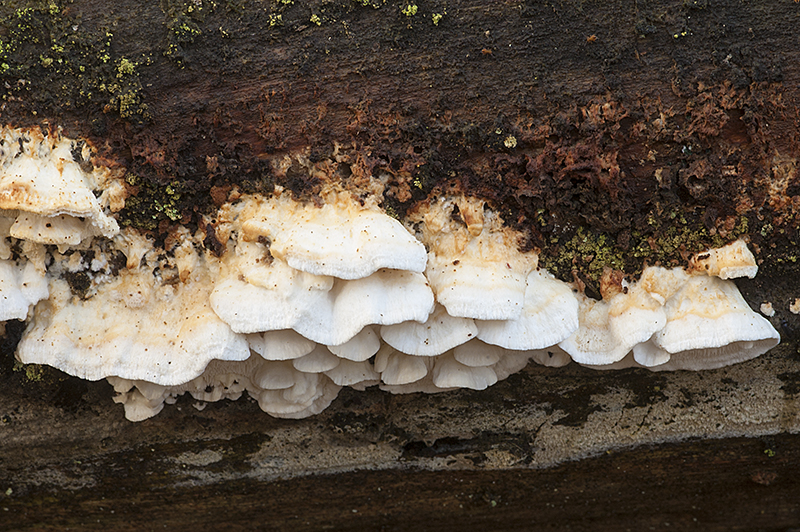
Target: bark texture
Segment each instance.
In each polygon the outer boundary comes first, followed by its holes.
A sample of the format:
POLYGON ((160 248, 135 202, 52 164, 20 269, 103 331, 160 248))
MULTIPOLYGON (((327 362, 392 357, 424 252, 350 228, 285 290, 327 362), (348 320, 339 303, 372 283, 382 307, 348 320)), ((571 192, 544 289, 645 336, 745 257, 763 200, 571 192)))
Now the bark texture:
MULTIPOLYGON (((166 240, 178 224, 194 226, 233 190, 270 192, 275 183, 312 202, 327 179, 358 190, 373 176, 387 176, 382 207, 400 218, 418 201, 453 191, 483 198, 523 235, 520 247, 541 249, 540 263, 564 280, 580 279, 595 296, 605 265, 634 276, 644 264, 683 265, 689 253, 746 235, 760 262, 759 276, 737 284, 753 307, 771 301, 784 347, 743 369, 669 378, 640 371, 601 375, 580 368, 534 369, 484 393, 412 398, 343 393, 330 412, 301 424, 269 419, 249 403, 212 405, 200 415, 185 402, 140 425, 127 425, 104 384, 86 383, 44 368, 13 368, 13 351, 22 325, 7 323, 0 364, 0 488, 0 529, 46 529, 88 523, 88 517, 124 529, 141 506, 160 511, 176 503, 186 520, 164 522, 177 528, 193 521, 196 498, 208 498, 210 508, 240 507, 242 528, 260 518, 264 528, 404 528, 460 527, 466 511, 475 527, 526 528, 533 521, 576 528, 690 526, 703 494, 716 501, 703 530, 797 526, 798 485, 782 471, 798 466, 796 452, 765 462, 773 446, 763 440, 712 440, 635 451, 542 471, 531 469, 612 448, 692 437, 772 434, 797 431, 800 319, 788 307, 800 294, 798 257, 800 118, 800 3, 675 0, 626 2, 439 0, 160 0, 6 1, 0 4, 0 121, 15 126, 63 127, 66 135, 89 139, 101 157, 124 173, 132 194, 119 220, 166 240), (601 412, 624 416, 627 407, 656 429, 652 439, 631 438, 604 425, 586 424, 601 412), (544 427, 564 419, 587 431, 574 441, 554 431, 545 441, 521 403, 541 413, 544 427), (382 470, 264 483, 265 479, 367 466, 382 470), (452 460, 470 473, 395 470, 420 452, 426 469, 446 469, 452 460), (702 399, 714 407, 695 422, 697 392, 680 392, 707 385, 702 399), (338 501, 340 485, 374 504, 367 507, 338 501), (466 429, 454 421, 490 411, 492 422, 466 429), (319 465, 298 450, 311 446, 333 454, 319 465), (396 420, 395 410, 422 412, 412 428, 396 420), (182 483, 181 463, 209 481, 182 483), (563 445, 565 452, 541 455, 541 441, 563 445), (617 403, 596 399, 616 391, 633 396, 617 403), (590 433, 605 436, 597 445, 573 445, 590 433), (651 497, 660 500, 653 517, 643 517, 651 497), (315 434, 310 443, 294 438, 303 430, 315 434), (665 413, 647 418, 654 405, 662 405, 665 413), (699 471, 685 481, 679 480, 687 469, 699 471), (619 492, 620 510, 608 509, 619 492), (763 417, 736 414, 750 408, 763 417), (677 419, 679 431, 664 429, 677 419)), ((791 450, 797 437, 782 434, 773 441, 791 450)))

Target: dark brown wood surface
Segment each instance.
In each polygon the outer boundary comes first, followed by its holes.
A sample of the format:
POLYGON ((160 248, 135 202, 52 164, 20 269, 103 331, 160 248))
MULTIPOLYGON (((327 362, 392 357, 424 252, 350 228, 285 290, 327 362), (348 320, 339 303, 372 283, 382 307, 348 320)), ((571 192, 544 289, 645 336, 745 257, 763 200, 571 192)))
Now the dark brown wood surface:
POLYGON ((4 43, 0 115, 6 124, 63 126, 68 135, 91 138, 105 156, 126 168, 136 196, 121 215, 122 222, 165 234, 175 222, 194 225, 198 215, 224 199, 230 186, 270 192, 276 182, 309 199, 330 179, 355 189, 370 176, 388 176, 382 206, 400 216, 417 201, 454 190, 482 197, 524 236, 522 246, 542 248, 542 264, 569 281, 574 269, 595 294, 598 275, 608 265, 634 275, 644 262, 683 264, 686 253, 748 234, 768 267, 795 266, 800 186, 796 171, 800 95, 799 8, 792 0, 763 3, 697 0, 631 2, 435 0, 183 1, 6 1, 0 8, 0 36, 4 43), (298 164, 278 171, 275 162, 302 152, 328 174, 312 178, 298 164), (177 211, 170 216, 156 206, 168 200, 177 211), (164 191, 166 183, 180 191, 179 198, 164 191))

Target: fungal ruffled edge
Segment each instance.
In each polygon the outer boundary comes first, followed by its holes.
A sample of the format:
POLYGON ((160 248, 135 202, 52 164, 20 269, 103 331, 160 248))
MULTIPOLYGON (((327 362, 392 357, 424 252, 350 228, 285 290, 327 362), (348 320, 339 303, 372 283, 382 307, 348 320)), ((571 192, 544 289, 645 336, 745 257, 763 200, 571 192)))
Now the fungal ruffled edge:
POLYGON ((600 369, 637 366, 657 371, 713 368, 759 356, 778 343, 779 336, 766 319, 749 309, 730 278, 757 273, 755 260, 743 241, 695 256, 686 269, 647 267, 637 281, 609 275, 603 284, 603 300, 594 300, 540 268, 536 252, 520 252, 517 235, 480 199, 448 195, 416 204, 403 224, 348 191, 334 187, 323 192, 321 206, 298 201, 277 186, 271 196, 237 194, 196 231, 177 229, 167 249, 158 249, 134 229, 120 230, 113 214, 124 205, 124 186, 110 169, 91 165, 85 147, 56 133, 5 129, 0 154, 0 291, 5 297, 0 317, 29 321, 16 355, 21 362, 47 364, 91 381, 108 377, 132 422, 147 419, 184 392, 203 402, 236 397, 247 391, 270 416, 295 418, 316 414, 328 406, 342 387, 378 386, 392 393, 436 392, 462 388, 481 390, 523 368, 530 360, 553 367, 573 361, 600 369), (210 229, 221 246, 213 252, 203 247, 210 229), (79 290, 66 279, 81 278, 79 290))

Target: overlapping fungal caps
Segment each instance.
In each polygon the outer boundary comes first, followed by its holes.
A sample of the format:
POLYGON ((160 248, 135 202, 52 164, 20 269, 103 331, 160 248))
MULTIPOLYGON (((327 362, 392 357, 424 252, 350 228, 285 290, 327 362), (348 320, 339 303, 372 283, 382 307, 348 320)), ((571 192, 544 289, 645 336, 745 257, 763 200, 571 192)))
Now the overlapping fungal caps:
POLYGON ((322 207, 298 203, 285 195, 278 193, 272 197, 246 196, 220 213, 216 231, 217 237, 227 241, 229 250, 220 260, 220 271, 211 296, 211 303, 216 313, 238 333, 254 333, 291 329, 308 339, 339 351, 343 358, 361 360, 371 357, 377 350, 377 342, 367 340, 367 325, 390 325, 411 320, 425 321, 433 308, 433 296, 423 274, 426 262, 425 249, 400 223, 376 210, 363 206, 347 193, 331 193, 322 207))
MULTIPOLYGON (((502 222, 492 214, 484 227, 471 226, 451 215, 455 200, 422 207, 418 214, 427 219, 415 225, 432 252, 407 228, 375 207, 343 191, 326 191, 321 206, 298 202, 278 188, 271 197, 244 195, 223 206, 208 226, 226 249, 218 258, 207 252, 192 260, 210 272, 209 302, 216 315, 249 343, 250 362, 209 363, 207 371, 187 382, 186 375, 172 383, 117 373, 112 380, 129 419, 138 420, 158 412, 165 401, 186 392, 201 400, 235 396, 247 390, 266 412, 278 417, 300 417, 318 412, 332 400, 341 386, 361 388, 377 384, 394 393, 434 392, 463 388, 482 390, 523 367, 532 359, 551 365, 563 365, 570 360, 554 345, 577 329, 577 302, 571 288, 536 269, 536 255, 518 253, 515 235, 502 228, 502 222), (431 261, 458 263, 461 257, 468 270, 455 272, 464 282, 453 282, 446 270, 439 272, 450 294, 461 310, 454 316, 438 302, 429 282, 431 261), (270 385, 266 376, 292 376, 270 385), (470 275, 477 275, 482 283, 466 283, 470 275), (485 305, 495 305, 487 315, 485 305)), ((475 219, 483 220, 483 203, 461 199, 462 210, 477 204, 475 219)))
POLYGON ((380 190, 357 196, 332 184, 313 202, 299 202, 278 187, 270 196, 230 194, 229 201, 194 232, 179 226, 160 247, 132 228, 120 231, 112 214, 124 207, 124 187, 111 170, 92 165, 90 147, 48 131, 3 129, 0 133, 0 318, 29 321, 16 354, 21 363, 47 364, 86 379, 109 378, 128 419, 136 422, 152 416, 185 392, 201 403, 250 394, 267 414, 298 419, 325 410, 344 385, 360 389, 376 385, 392 393, 437 392, 462 388, 482 390, 522 369, 530 360, 553 368, 574 361, 600 369, 638 366, 656 370, 716 368, 760 355, 780 340, 769 322, 751 310, 729 279, 758 272, 744 241, 694 256, 687 269, 646 268, 635 283, 610 270, 602 278, 602 300, 593 300, 537 267, 537 254, 519 252, 516 234, 479 198, 446 197, 420 202, 410 211, 404 225, 379 209, 380 190), (221 244, 212 251, 202 245, 210 236, 221 244))
POLYGON ((0 216, 14 219, 8 231, 9 236, 30 242, 58 245, 62 250, 68 245, 75 245, 92 236, 112 237, 120 230, 116 221, 104 212, 104 207, 121 201, 121 185, 112 179, 109 169, 88 165, 90 150, 86 144, 63 138, 58 131, 43 133, 38 127, 26 130, 3 128, 0 132, 0 216), (104 193, 98 198, 92 193, 101 189, 104 193))
POLYGON ((755 259, 743 241, 739 240, 724 247, 701 253, 692 258, 689 269, 646 267, 638 281, 630 283, 609 271, 605 273, 601 287, 603 301, 596 301, 580 295, 580 328, 560 345, 577 363, 600 368, 643 367, 656 371, 714 369, 757 357, 779 343, 779 335, 768 321, 749 307, 730 278, 742 276, 754 277, 757 272, 755 259))
POLYGON ((236 334, 211 309, 208 292, 210 274, 201 257, 189 263, 181 263, 180 256, 187 253, 194 255, 191 239, 186 234, 182 249, 176 249, 172 258, 160 257, 143 237, 127 230, 105 246, 93 246, 91 263, 86 253, 74 251, 65 256, 54 251, 49 285, 50 298, 39 303, 18 347, 18 357, 22 362, 53 365, 71 374, 91 380, 113 376, 165 385, 183 384, 201 375, 211 360, 246 360, 250 354, 246 338, 236 334), (120 250, 126 255, 126 267, 115 270, 114 261, 120 250), (82 294, 76 295, 69 278, 83 278, 82 294))
POLYGON ((80 244, 87 238, 97 235, 112 237, 118 230, 117 222, 103 211, 111 202, 119 207, 121 188, 115 185, 109 169, 92 167, 88 162, 89 150, 85 144, 63 138, 58 130, 43 132, 39 127, 25 130, 2 127, 0 131, 0 320, 16 319, 25 320, 35 303, 48 297, 48 287, 45 279, 47 254, 45 244, 57 245, 61 249, 80 244), (103 189, 103 193, 98 199, 92 192, 103 189))
POLYGON ((257 400, 262 410, 276 417, 296 419, 316 414, 325 409, 336 397, 341 387, 321 371, 299 371, 291 361, 268 361, 253 353, 245 361, 228 361, 212 360, 202 374, 186 383, 174 386, 165 386, 142 380, 135 380, 112 377, 107 378, 118 394, 113 400, 124 405, 126 418, 132 421, 141 421, 157 414, 163 409, 164 403, 173 404, 177 397, 187 392, 200 402, 195 405, 201 410, 206 403, 226 399, 237 400, 245 390, 257 400))

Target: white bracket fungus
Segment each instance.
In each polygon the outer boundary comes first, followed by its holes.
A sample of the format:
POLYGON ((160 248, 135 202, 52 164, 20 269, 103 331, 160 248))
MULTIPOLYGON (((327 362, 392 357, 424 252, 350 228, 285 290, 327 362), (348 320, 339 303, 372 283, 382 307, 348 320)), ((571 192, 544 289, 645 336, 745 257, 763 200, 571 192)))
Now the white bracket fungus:
MULTIPOLYGON (((634 284, 607 300, 597 301, 584 296, 580 298, 579 320, 580 326, 574 334, 559 344, 577 363, 593 365, 608 365, 623 359, 636 345, 649 339, 666 325, 666 316, 661 302, 634 284)), ((642 365, 654 365, 648 363, 642 365)))
POLYGON ((430 248, 426 273, 437 300, 451 316, 487 320, 506 320, 518 318, 522 312, 528 274, 536 268, 538 258, 535 253, 521 253, 518 249, 518 235, 502 225, 502 220, 494 213, 484 213, 484 202, 473 198, 441 199, 437 202, 422 205, 410 218, 411 222, 421 222, 421 238, 430 248))
POLYGON ((733 282, 709 275, 715 273, 729 277, 736 274, 749 276, 755 267, 751 254, 741 242, 699 254, 693 260, 688 273, 679 268, 667 269, 656 267, 645 268, 638 282, 627 285, 625 291, 616 293, 608 302, 583 300, 579 331, 559 345, 577 362, 602 369, 641 366, 657 371, 685 369, 690 370, 713 369, 751 359, 760 355, 779 343, 779 335, 769 322, 750 308, 733 282), (698 267, 700 263, 712 265, 698 267))
POLYGON ((436 359, 432 375, 434 384, 439 388, 445 389, 450 388, 464 388, 478 390, 483 390, 497 382, 497 376, 491 367, 483 366, 471 366, 460 363, 453 354, 446 354, 436 359))
POLYGON ((695 370, 716 368, 744 361, 759 356, 779 343, 779 335, 768 321, 750 308, 732 282, 712 277, 691 277, 681 289, 669 298, 666 304, 667 325, 653 336, 652 343, 662 350, 670 354, 668 361, 653 369, 682 369, 695 370))
POLYGON ((24 363, 49 364, 79 377, 93 380, 114 376, 132 380, 143 380, 161 385, 175 385, 184 383, 200 376, 211 360, 245 360, 250 354, 246 338, 236 334, 212 311, 208 298, 208 278, 193 279, 188 283, 162 284, 152 275, 155 263, 147 267, 121 271, 109 282, 101 282, 106 272, 92 272, 102 279, 85 300, 73 295, 67 281, 55 278, 50 280, 50 298, 37 304, 34 315, 19 345, 17 356, 24 363))
POLYGON ((275 196, 269 199, 253 198, 242 212, 242 230, 246 239, 257 240, 260 236, 271 241, 270 253, 276 258, 284 260, 292 268, 317 275, 331 276, 346 280, 363 278, 383 268, 419 272, 423 272, 426 264, 425 248, 398 221, 380 212, 363 207, 347 193, 330 194, 322 208, 298 203, 285 196, 275 196))
POLYGON ((5 321, 13 319, 26 320, 30 309, 40 300, 48 298, 49 293, 45 276, 39 273, 32 263, 25 261, 19 265, 12 261, 0 259, 0 321, 5 321))
POLYGON ((170 237, 171 246, 154 253, 153 243, 131 229, 121 232, 108 210, 118 211, 124 204, 124 188, 108 168, 92 167, 88 147, 54 133, 4 128, 0 134, 0 320, 29 320, 16 354, 21 362, 47 364, 87 379, 109 378, 130 421, 147 419, 186 392, 199 401, 235 399, 247 391, 269 415, 287 418, 307 417, 326 409, 343 385, 361 389, 375 384, 392 393, 437 392, 461 388, 481 390, 524 368, 530 361, 555 368, 574 361, 597 368, 646 367, 654 371, 713 368, 756 357, 779 342, 777 331, 747 305, 730 278, 756 275, 756 261, 743 241, 696 255, 687 269, 646 268, 637 282, 627 282, 619 274, 604 276, 601 302, 591 299, 537 267, 538 255, 518 251, 518 236, 477 198, 449 197, 417 205, 406 220, 409 229, 379 210, 375 197, 364 201, 338 189, 323 190, 321 206, 297 202, 277 188, 273 197, 239 196, 216 212, 215 235, 222 244, 221 257, 201 251, 204 234, 179 227, 170 237), (126 256, 126 267, 119 267, 119 252, 126 256))
POLYGON ((554 346, 574 333, 579 326, 578 311, 578 300, 569 286, 553 277, 543 270, 530 272, 527 278, 522 311, 518 317, 505 320, 476 320, 478 331, 477 337, 487 343, 515 350, 534 350, 554 346))
MULTIPOLYGON (((85 161, 76 161, 73 156, 78 147, 77 143, 64 138, 57 131, 44 134, 37 128, 26 130, 3 128, 0 132, 0 214, 16 218, 10 229, 10 237, 45 244, 74 245, 91 236, 113 237, 119 230, 116 220, 104 213, 103 206, 92 192, 108 185, 111 180, 109 169, 96 168, 91 172, 84 171, 80 163, 85 161)), ((80 156, 88 158, 88 152, 83 148, 80 156)))
POLYGON ((437 356, 476 337, 477 333, 477 328, 473 320, 449 315, 443 306, 438 305, 428 319, 422 323, 408 321, 395 325, 382 326, 381 331, 381 337, 391 346, 404 353, 419 356, 437 356))
POLYGON ((266 360, 289 360, 299 358, 309 353, 315 349, 316 343, 290 329, 286 330, 269 331, 262 333, 248 334, 247 337, 250 349, 262 356, 266 360))
POLYGON ((690 272, 703 273, 712 276, 716 276, 723 280, 743 277, 754 278, 758 271, 758 267, 755 259, 744 240, 740 239, 723 247, 697 254, 691 259, 689 268, 690 272))
POLYGON ((422 379, 428 374, 429 368, 429 359, 424 357, 419 357, 403 353, 396 350, 387 344, 384 344, 378 352, 375 359, 374 366, 375 371, 380 374, 382 382, 387 385, 398 386, 410 384, 418 381, 422 379))

